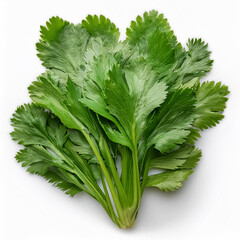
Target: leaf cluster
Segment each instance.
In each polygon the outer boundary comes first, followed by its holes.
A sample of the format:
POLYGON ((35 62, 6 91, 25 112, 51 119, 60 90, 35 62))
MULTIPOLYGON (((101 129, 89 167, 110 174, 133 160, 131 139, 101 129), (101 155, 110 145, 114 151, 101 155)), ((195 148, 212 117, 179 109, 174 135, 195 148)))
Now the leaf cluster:
POLYGON ((195 148, 194 143, 200 136, 200 131, 216 125, 223 117, 222 113, 226 106, 228 88, 219 82, 200 82, 200 78, 206 75, 211 70, 212 62, 207 44, 200 39, 189 39, 185 48, 179 43, 166 18, 156 11, 150 11, 136 18, 126 31, 127 39, 119 42, 120 31, 112 22, 103 16, 90 15, 80 24, 75 25, 58 17, 52 17, 41 29, 41 37, 37 45, 38 56, 47 70, 36 79, 28 88, 33 103, 20 106, 13 115, 11 122, 15 130, 11 133, 12 139, 25 146, 15 157, 31 173, 40 175, 72 197, 83 190, 97 200, 104 208, 112 220, 120 227, 129 227, 134 224, 145 187, 156 187, 165 192, 177 190, 193 171, 201 156, 201 150, 195 148), (159 174, 149 175, 149 169, 158 169, 159 174))

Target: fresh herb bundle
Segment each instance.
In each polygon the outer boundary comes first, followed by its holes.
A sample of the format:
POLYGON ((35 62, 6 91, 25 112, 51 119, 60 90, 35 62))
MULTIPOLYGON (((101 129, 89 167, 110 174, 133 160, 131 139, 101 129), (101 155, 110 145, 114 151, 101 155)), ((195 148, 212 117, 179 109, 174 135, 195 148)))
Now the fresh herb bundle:
POLYGON ((40 175, 72 197, 83 190, 97 200, 103 207, 113 222, 121 228, 131 227, 135 222, 139 209, 142 195, 145 187, 156 187, 163 191, 173 191, 179 188, 192 172, 201 156, 201 151, 194 147, 194 143, 200 136, 199 131, 216 125, 223 117, 222 112, 226 106, 228 88, 220 83, 208 82, 200 82, 201 77, 211 70, 212 62, 207 46, 201 39, 189 39, 186 49, 178 42, 166 19, 156 11, 150 11, 136 18, 126 32, 127 40, 119 41, 119 30, 111 21, 103 16, 89 16, 80 24, 74 25, 58 17, 52 17, 41 29, 41 38, 37 44, 38 56, 47 70, 28 88, 33 103, 20 106, 13 115, 11 122, 15 130, 11 133, 12 139, 25 146, 16 154, 16 159, 31 173, 40 175), (159 174, 149 175, 149 169, 160 169, 159 174))

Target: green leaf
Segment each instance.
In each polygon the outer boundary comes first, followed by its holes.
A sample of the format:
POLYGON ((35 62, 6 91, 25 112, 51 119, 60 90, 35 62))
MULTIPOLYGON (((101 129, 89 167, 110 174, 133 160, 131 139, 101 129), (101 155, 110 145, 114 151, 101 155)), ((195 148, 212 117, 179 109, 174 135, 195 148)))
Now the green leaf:
POLYGON ((59 119, 52 115, 50 115, 48 119, 48 122, 47 131, 53 142, 56 142, 56 146, 61 149, 66 141, 67 141, 68 137, 67 131, 65 126, 60 123, 59 119))
POLYGON ((36 144, 40 144, 47 147, 51 147, 51 143, 50 143, 48 138, 47 137, 46 125, 49 114, 42 108, 40 108, 34 104, 25 104, 25 105, 18 107, 11 120, 11 123, 14 128, 14 130, 11 134, 13 140, 18 141, 19 144, 28 145, 36 144))
POLYGON ((168 32, 170 31, 170 27, 168 21, 164 18, 163 14, 158 14, 158 12, 154 10, 153 10, 149 12, 144 12, 143 17, 139 16, 136 19, 136 21, 132 21, 129 29, 128 27, 126 31, 127 38, 131 44, 135 45, 136 44, 140 45, 141 46, 144 41, 151 35, 154 30, 158 29, 159 32, 168 32))
POLYGON ((101 172, 100 168, 98 164, 91 164, 90 162, 89 167, 92 174, 95 179, 95 180, 99 180, 101 177, 101 172))
POLYGON ((66 97, 65 102, 68 109, 71 113, 73 115, 82 123, 84 123, 87 128, 91 133, 93 135, 98 139, 99 139, 99 125, 96 118, 89 109, 85 107, 85 105, 81 102, 82 94, 80 89, 69 77, 68 79, 66 89, 66 94, 65 92, 66 97))
POLYGON ((46 26, 40 26, 41 39, 48 43, 52 42, 53 41, 58 41, 59 34, 67 24, 68 25, 70 24, 66 21, 62 19, 57 16, 49 19, 50 20, 46 22, 46 26))
POLYGON ((115 121, 114 119, 108 111, 107 109, 107 105, 103 91, 104 91, 106 83, 106 80, 109 78, 108 75, 109 70, 111 70, 113 66, 116 62, 113 56, 109 53, 106 53, 101 55, 94 59, 92 63, 90 64, 88 74, 87 72, 88 79, 85 79, 84 93, 84 97, 80 101, 87 107, 91 109, 95 112, 114 122, 115 121))
MULTIPOLYGON (((158 82, 157 75, 144 65, 131 67, 125 72, 127 84, 123 85, 120 79, 121 77, 121 73, 117 73, 116 66, 114 66, 115 60, 111 56, 109 53, 104 58, 101 57, 96 59, 94 65, 90 66, 91 71, 90 71, 88 80, 86 80, 84 98, 80 100, 88 107, 98 114, 106 118, 115 124, 123 136, 124 134, 116 119, 118 119, 125 129, 130 135, 133 121, 127 127, 125 123, 128 120, 122 118, 122 116, 113 115, 114 107, 120 107, 115 104, 121 104, 122 112, 130 111, 128 107, 115 99, 114 100, 115 91, 125 91, 124 95, 126 98, 126 104, 131 97, 135 103, 136 113, 132 112, 140 129, 143 127, 149 112, 150 112, 161 104, 166 96, 166 85, 162 82, 158 82), (107 74, 110 69, 109 76, 107 74), (110 70, 114 68, 114 70, 110 70)), ((114 129, 104 120, 99 120, 108 137, 114 142, 119 139, 118 143, 130 146, 125 136, 120 137, 118 131, 114 129)))
MULTIPOLYGON (((180 144, 184 143, 186 139, 190 132, 187 130, 183 129, 179 129, 178 125, 175 129, 167 131, 166 132, 166 128, 163 132, 159 132, 155 138, 154 137, 155 148, 159 150, 161 153, 165 153, 169 151, 170 150, 174 149, 180 145, 180 144)), ((188 124, 180 126, 183 128, 185 128, 189 126, 189 124, 188 124)), ((189 121, 189 119, 186 120, 189 121)))
POLYGON ((189 130, 190 132, 186 140, 186 143, 193 144, 194 144, 194 143, 197 139, 201 137, 199 131, 200 133, 200 130, 195 128, 190 128, 189 130))
POLYGON ((38 145, 31 145, 24 149, 19 151, 19 152, 16 156, 16 160, 17 158, 18 162, 22 162, 22 167, 28 166, 28 171, 32 173, 35 173, 41 175, 45 174, 48 170, 49 168, 53 166, 60 167, 66 170, 70 170, 71 172, 71 168, 67 165, 64 162, 60 157, 51 153, 46 149, 42 146, 38 145))
POLYGON ((143 54, 139 52, 139 47, 135 45, 131 45, 128 40, 124 40, 124 41, 118 43, 118 44, 113 50, 114 56, 118 63, 119 64, 120 64, 122 68, 127 67, 132 63, 136 61, 139 61, 139 59, 143 58, 143 54))
POLYGON ((210 53, 208 50, 208 45, 201 39, 189 39, 187 44, 188 48, 186 52, 185 58, 181 66, 177 71, 177 72, 179 76, 183 76, 183 83, 184 83, 196 77, 200 77, 205 76, 207 72, 211 71, 213 61, 210 58, 210 53))
POLYGON ((150 168, 155 169, 164 169, 168 170, 185 169, 190 169, 195 167, 201 156, 201 152, 199 149, 195 149, 193 146, 183 145, 182 147, 167 154, 159 156, 155 158, 150 161, 150 168))
POLYGON ((71 177, 76 179, 72 183, 69 178, 64 177, 61 173, 61 171, 64 172, 67 177, 70 173, 66 172, 67 169, 71 170, 64 162, 62 159, 55 155, 54 155, 41 146, 37 145, 33 145, 23 149, 24 150, 20 150, 16 156, 17 161, 22 163, 22 167, 27 167, 27 171, 33 174, 37 174, 43 177, 48 180, 67 194, 72 196, 80 192, 82 184, 75 176, 71 177), (61 167, 59 171, 57 167, 61 167), (77 186, 76 184, 77 181, 77 186))
MULTIPOLYGON (((57 159, 62 159, 64 155, 63 150, 66 149, 66 144, 68 140, 68 135, 67 130, 64 125, 62 125, 58 118, 54 116, 49 112, 44 111, 44 109, 33 104, 30 104, 19 107, 11 120, 14 130, 11 134, 14 140, 18 141, 19 143, 29 147, 29 146, 42 145, 34 148, 35 153, 36 153, 45 157, 45 160, 51 158, 51 162, 55 162, 53 163, 58 166, 68 170, 73 165, 76 160, 73 155, 72 158, 69 162, 69 158, 65 158, 64 162, 60 161, 56 162, 57 159), (56 157, 49 155, 48 149, 54 152, 56 157), (65 162, 68 166, 66 168, 65 162)), ((78 161, 82 159, 77 159, 78 161)), ((32 150, 30 153, 34 151, 32 150)))
POLYGON ((129 137, 131 137, 131 130, 133 122, 134 116, 134 106, 135 105, 131 104, 132 100, 130 95, 129 92, 127 84, 123 74, 119 66, 114 65, 112 71, 109 72, 109 78, 106 82, 106 87, 105 92, 106 96, 106 100, 108 104, 108 109, 111 114, 117 118, 120 123, 123 127, 129 137))
MULTIPOLYGON (((59 75, 67 74, 80 86, 82 85, 84 68, 84 54, 86 50, 90 36, 89 35, 84 28, 83 29, 79 23, 79 25, 75 25, 67 23, 62 23, 62 25, 60 20, 54 21, 50 19, 51 27, 48 23, 49 28, 47 32, 47 36, 51 36, 51 41, 45 41, 46 29, 45 32, 44 38, 37 43, 36 45, 38 53, 38 56, 42 62, 42 65, 49 69, 55 70, 59 75)), ((42 30, 47 28, 41 27, 42 30)))
POLYGON ((105 95, 106 93, 106 100, 108 104, 108 108, 111 114, 115 116, 123 127, 130 139, 134 138, 132 130, 136 131, 136 139, 140 136, 146 126, 146 121, 149 114, 151 112, 156 108, 159 107, 164 100, 166 96, 166 85, 162 82, 158 82, 156 75, 147 70, 149 68, 144 69, 144 67, 140 70, 139 68, 135 68, 127 70, 125 77, 119 66, 114 66, 112 71, 109 72, 110 79, 107 81, 106 86, 105 95))
POLYGON ((30 94, 31 99, 37 104, 50 110, 57 116, 61 119, 62 123, 66 125, 68 128, 72 128, 76 129, 83 128, 83 126, 77 119, 77 118, 72 115, 65 104, 66 98, 61 90, 55 85, 51 82, 51 80, 50 75, 48 79, 41 76, 40 76, 38 80, 34 82, 30 85, 28 89, 30 94))
POLYGON ((148 47, 147 60, 153 67, 156 70, 163 76, 168 73, 167 71, 173 68, 175 61, 175 51, 173 47, 172 46, 172 36, 168 37, 170 36, 164 32, 160 32, 157 30, 153 32, 148 41, 148 47))
POLYGON ((148 115, 155 109, 161 106, 165 99, 167 94, 167 87, 164 82, 160 82, 158 74, 150 68, 145 64, 141 62, 136 62, 136 66, 135 64, 130 65, 125 71, 125 75, 129 90, 129 94, 132 99, 133 105, 135 105, 135 109, 134 116, 136 124, 136 129, 137 135, 141 135, 141 134, 146 127, 148 115))
POLYGON ((99 163, 98 162, 91 148, 86 139, 81 132, 74 130, 70 130, 69 128, 68 132, 69 134, 69 138, 74 145, 73 145, 72 149, 85 159, 95 163, 99 163))
POLYGON ((191 89, 181 89, 169 94, 166 100, 158 111, 155 116, 153 116, 149 123, 149 128, 145 131, 146 137, 148 134, 148 147, 151 147, 153 144, 162 154, 177 147, 178 145, 183 143, 186 139, 190 131, 188 130, 191 126, 193 121, 193 113, 195 101, 193 93, 191 89))
POLYGON ((191 169, 197 166, 198 162, 202 156, 202 153, 200 149, 197 149, 193 147, 192 146, 192 150, 189 154, 188 158, 187 158, 185 163, 179 168, 182 169, 191 169))
POLYGON ((148 177, 146 186, 149 187, 155 187, 159 188, 162 192, 174 191, 179 188, 182 187, 183 183, 182 182, 187 180, 189 175, 193 173, 193 170, 179 170, 173 171, 169 170, 162 173, 149 176, 148 177))
POLYGON ((77 153, 73 151, 74 145, 70 143, 68 130, 61 123, 52 113, 44 111, 44 109, 33 104, 30 104, 19 107, 11 120, 14 127, 14 131, 11 134, 14 140, 16 140, 27 147, 19 152, 16 157, 19 161, 23 163, 23 166, 27 166, 29 172, 45 176, 53 168, 61 172, 61 178, 62 174, 66 178, 65 180, 84 190, 90 194, 95 194, 84 187, 82 182, 86 183, 88 187, 93 187, 93 176, 91 170, 86 161, 80 157, 77 153))
MULTIPOLYGON (((48 180, 49 183, 53 183, 53 185, 72 197, 82 191, 82 189, 69 181, 70 180, 66 180, 66 178, 61 172, 56 169, 50 169, 49 171, 45 173, 43 177, 47 180, 48 180)), ((71 177, 75 178, 74 176, 71 177)))
POLYGON ((120 35, 119 29, 117 28, 116 28, 115 24, 111 22, 108 18, 106 18, 102 15, 101 15, 98 17, 97 15, 91 16, 93 15, 88 15, 86 19, 82 21, 82 27, 85 28, 90 35, 96 37, 100 37, 103 39, 105 39, 111 42, 115 42, 115 44, 118 40, 120 35))
POLYGON ((57 86, 57 87, 61 89, 61 91, 65 92, 66 90, 66 86, 68 77, 67 77, 65 73, 61 72, 60 74, 60 72, 56 72, 56 71, 52 69, 53 70, 48 70, 44 73, 41 74, 38 78, 38 80, 40 76, 47 79, 50 79, 53 84, 57 86))
MULTIPOLYGON (((177 43, 175 36, 172 36, 172 47, 175 53, 175 64, 172 65, 171 69, 169 65, 169 70, 163 80, 170 86, 172 91, 174 91, 181 87, 184 88, 194 88, 198 87, 199 82, 200 78, 206 75, 206 73, 210 71, 212 66, 213 61, 210 58, 210 53, 208 50, 208 46, 205 42, 200 39, 189 39, 187 45, 188 49, 186 50, 182 47, 180 43, 177 43)), ((171 35, 170 38, 171 40, 171 35)))
POLYGON ((224 116, 223 117, 222 112, 226 107, 226 103, 228 98, 226 97, 229 93, 228 88, 227 86, 223 85, 219 82, 215 84, 216 83, 212 81, 210 82, 206 82, 202 83, 200 87, 197 89, 196 94, 196 108, 194 112, 195 117, 194 126, 195 126, 201 130, 206 129, 210 127, 216 126, 216 125, 224 116))
POLYGON ((79 100, 81 93, 77 86, 72 82, 70 78, 68 79, 65 94, 59 87, 55 85, 51 78, 49 74, 47 78, 40 76, 38 81, 33 82, 29 88, 30 97, 35 103, 52 111, 55 115, 59 117, 62 123, 69 128, 81 130, 87 128, 93 134, 97 137, 98 133, 97 119, 90 113, 88 109, 83 106, 79 100), (82 124, 85 123, 85 126, 82 124))
POLYGON ((55 161, 54 160, 49 152, 49 155, 47 152, 42 146, 35 145, 31 147, 29 147, 19 151, 16 156, 16 158, 18 162, 22 162, 22 166, 24 167, 28 166, 27 172, 28 170, 29 172, 41 175, 44 175, 53 164, 51 161, 55 161))
MULTIPOLYGON (((132 148, 132 145, 129 139, 124 130, 121 129, 121 131, 119 130, 118 129, 114 123, 98 116, 99 123, 100 123, 102 127, 109 139, 115 143, 118 143, 122 145, 127 146, 130 148, 132 148)), ((116 122, 115 120, 114 118, 114 122, 116 122)))
MULTIPOLYGON (((102 90, 105 88, 105 84, 106 80, 108 77, 108 73, 112 68, 115 63, 116 65, 116 61, 112 53, 108 52, 105 52, 99 55, 100 56, 95 57, 89 65, 89 70, 87 74, 87 78, 96 83, 98 87, 102 90)), ((85 95, 87 95, 87 97, 90 93, 90 89, 87 88, 87 85, 85 88, 85 95)))

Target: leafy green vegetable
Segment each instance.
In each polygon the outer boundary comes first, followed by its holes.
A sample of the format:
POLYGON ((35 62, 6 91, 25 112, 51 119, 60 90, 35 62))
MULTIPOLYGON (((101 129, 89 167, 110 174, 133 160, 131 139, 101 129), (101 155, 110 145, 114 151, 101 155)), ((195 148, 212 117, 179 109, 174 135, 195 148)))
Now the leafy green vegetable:
POLYGON ((187 180, 188 176, 193 173, 193 170, 181 170, 173 171, 169 170, 162 173, 153 175, 148 177, 147 183, 146 186, 153 186, 158 188, 162 191, 164 192, 169 191, 173 191, 181 187, 183 181, 187 180))
POLYGON ((36 79, 28 88, 33 103, 18 107, 11 120, 14 129, 11 134, 12 138, 25 147, 17 153, 16 158, 30 173, 40 175, 71 196, 83 191, 95 198, 103 207, 113 222, 121 228, 131 227, 135 222, 145 187, 156 187, 162 191, 173 191, 181 187, 196 166, 201 156, 201 151, 193 145, 200 136, 200 131, 216 125, 223 117, 222 113, 226 106, 228 88, 220 83, 208 82, 200 82, 201 77, 211 70, 212 62, 207 46, 201 39, 189 39, 186 50, 177 40, 167 20, 156 11, 150 11, 132 22, 126 33, 128 38, 123 42, 119 41, 119 30, 111 21, 103 16, 89 16, 80 24, 74 25, 58 17, 52 17, 41 29, 41 38, 37 44, 38 56, 47 70, 36 79), (162 173, 150 175, 149 169, 159 169, 162 173))

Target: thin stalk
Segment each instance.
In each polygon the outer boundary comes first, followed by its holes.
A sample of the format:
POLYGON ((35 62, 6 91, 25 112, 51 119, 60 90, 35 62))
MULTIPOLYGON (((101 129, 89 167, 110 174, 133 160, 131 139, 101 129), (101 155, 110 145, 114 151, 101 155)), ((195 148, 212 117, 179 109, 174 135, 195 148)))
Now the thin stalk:
POLYGON ((133 144, 132 156, 133 162, 133 205, 132 203, 133 207, 134 210, 138 209, 139 204, 141 197, 140 187, 139 170, 138 161, 137 148, 137 144, 135 128, 135 124, 133 124, 132 132, 133 144))
POLYGON ((117 217, 112 205, 108 191, 106 186, 105 181, 101 172, 101 179, 105 194, 109 209, 111 214, 111 218, 113 221, 114 222, 120 227, 121 225, 119 219, 117 217))
POLYGON ((147 180, 149 169, 150 161, 152 157, 152 154, 153 148, 150 148, 147 153, 146 156, 147 154, 146 160, 143 167, 144 171, 143 172, 143 179, 141 185, 141 195, 142 195, 147 182, 147 180))
POLYGON ((122 167, 121 180, 122 184, 130 202, 131 204, 132 200, 132 184, 129 184, 129 180, 132 176, 132 160, 131 153, 128 148, 124 146, 120 146, 119 149, 121 156, 121 169, 122 167))
POLYGON ((109 148, 107 143, 104 138, 103 141, 103 145, 106 152, 106 154, 110 167, 115 185, 117 189, 119 196, 120 199, 122 204, 123 204, 123 208, 128 207, 129 205, 129 201, 127 197, 126 192, 125 192, 122 184, 120 179, 113 159, 109 148))
POLYGON ((67 149, 76 160, 80 167, 81 167, 81 171, 85 173, 86 174, 91 178, 92 178, 93 181, 95 181, 95 178, 94 180, 87 164, 82 158, 83 157, 78 156, 80 155, 78 154, 74 151, 73 150, 72 146, 74 145, 68 141, 65 143, 65 146, 67 149))
POLYGON ((120 202, 115 188, 113 184, 112 180, 108 171, 101 156, 96 147, 90 138, 88 134, 84 131, 82 131, 85 137, 92 149, 99 163, 104 175, 108 185, 114 201, 115 205, 120 221, 124 222, 125 216, 124 218, 123 211, 123 210, 120 202))
POLYGON ((138 164, 137 151, 135 147, 134 148, 132 153, 133 163, 133 204, 136 208, 139 202, 140 190, 139 175, 138 164))
MULTIPOLYGON (((69 175, 64 169, 58 168, 58 169, 65 177, 67 179, 74 183, 74 184, 87 193, 91 196, 94 197, 89 189, 87 188, 76 179, 77 178, 71 177, 69 175)), ((70 172, 72 173, 72 171, 70 172)), ((70 175, 72 176, 72 174, 70 175)))
POLYGON ((120 150, 121 158, 121 170, 122 168, 121 175, 121 181, 126 192, 127 183, 128 175, 128 173, 127 175, 128 171, 128 160, 126 150, 127 149, 121 146, 124 149, 120 150))
POLYGON ((141 193, 142 195, 147 182, 148 173, 149 171, 149 158, 147 158, 144 169, 143 175, 143 179, 141 185, 141 193))
MULTIPOLYGON (((101 204, 111 218, 111 214, 110 214, 108 205, 106 200, 104 199, 106 198, 104 194, 102 192, 102 191, 100 192, 98 191, 94 185, 94 184, 91 183, 88 178, 86 178, 82 180, 81 177, 82 173, 78 170, 75 171, 77 172, 75 172, 78 177, 83 181, 85 185, 89 187, 93 193, 93 197, 101 204), (101 195, 103 194, 103 196, 101 195)), ((99 187, 98 184, 97 186, 99 187)))

